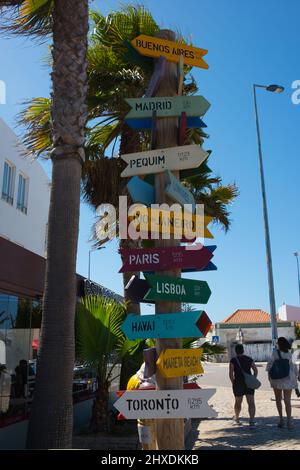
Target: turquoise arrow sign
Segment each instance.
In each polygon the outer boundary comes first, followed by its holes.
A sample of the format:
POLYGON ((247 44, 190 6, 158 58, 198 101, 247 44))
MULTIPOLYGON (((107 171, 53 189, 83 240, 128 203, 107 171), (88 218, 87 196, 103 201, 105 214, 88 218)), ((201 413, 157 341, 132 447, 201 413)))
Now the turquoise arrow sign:
POLYGON ((136 98, 126 99, 126 102, 132 107, 126 117, 127 119, 134 118, 143 118, 152 117, 153 111, 156 111, 158 117, 180 116, 182 112, 186 112, 188 116, 196 116, 194 117, 202 116, 206 113, 210 106, 210 104, 203 96, 176 96, 172 97, 162 97, 140 98, 136 98))
POLYGON ((144 204, 148 206, 155 203, 155 190, 154 186, 148 183, 137 176, 130 179, 127 185, 128 190, 131 197, 134 203, 138 202, 144 204))
POLYGON ((158 300, 175 301, 185 303, 201 303, 206 304, 210 297, 211 291, 206 281, 191 280, 174 277, 155 275, 145 275, 146 280, 150 288, 144 297, 144 301, 151 300, 153 301, 158 300))
POLYGON ((188 211, 193 213, 195 210, 195 201, 193 196, 191 192, 187 188, 183 186, 177 178, 168 170, 164 172, 166 185, 165 190, 166 194, 173 200, 174 200, 180 204, 189 206, 185 207, 188 211))
POLYGON ((207 317, 206 313, 202 311, 192 311, 188 312, 184 312, 167 314, 141 315, 129 314, 121 327, 124 334, 131 340, 153 338, 184 338, 203 337, 206 333, 207 328, 203 328, 201 324, 207 323, 206 317, 207 317))

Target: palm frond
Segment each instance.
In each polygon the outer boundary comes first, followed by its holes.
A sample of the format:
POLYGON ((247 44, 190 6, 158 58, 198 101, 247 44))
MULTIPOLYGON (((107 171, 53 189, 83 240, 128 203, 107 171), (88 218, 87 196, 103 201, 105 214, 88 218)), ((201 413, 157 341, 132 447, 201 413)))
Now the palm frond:
POLYGON ((54 4, 54 0, 29 0, 15 1, 5 1, 4 6, 9 8, 1 8, 2 24, 0 30, 12 34, 43 37, 51 34, 53 25, 52 14, 54 4))
POLYGON ((229 206, 235 199, 239 193, 238 189, 233 183, 232 185, 222 186, 220 185, 209 190, 205 192, 199 192, 195 191, 194 195, 196 203, 200 204, 204 204, 205 210, 205 215, 212 216, 215 222, 221 224, 225 231, 229 230, 231 224, 229 206))
POLYGON ((84 298, 77 307, 75 323, 76 351, 76 358, 80 361, 97 368, 102 367, 104 362, 105 368, 111 354, 120 349, 124 340, 124 336, 120 328, 124 320, 125 314, 124 306, 113 300, 102 297, 93 297, 89 296, 84 298))
POLYGON ((41 157, 48 158, 52 146, 51 129, 51 99, 47 98, 35 98, 31 101, 24 103, 27 107, 20 112, 17 118, 17 123, 25 129, 23 135, 22 143, 25 147, 25 156, 36 157, 34 158, 41 157))

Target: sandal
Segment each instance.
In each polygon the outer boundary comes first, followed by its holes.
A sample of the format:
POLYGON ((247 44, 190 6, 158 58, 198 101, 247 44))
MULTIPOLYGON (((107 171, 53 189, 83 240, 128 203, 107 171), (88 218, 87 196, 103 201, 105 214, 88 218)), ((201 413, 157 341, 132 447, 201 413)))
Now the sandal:
POLYGON ((277 425, 278 428, 284 428, 284 420, 282 419, 280 419, 279 423, 277 425))
POLYGON ((243 424, 241 423, 239 418, 236 418, 236 416, 233 416, 233 421, 236 423, 234 424, 241 425, 243 424))
POLYGON ((257 424, 253 421, 249 421, 249 425, 250 429, 255 429, 256 425, 257 424))

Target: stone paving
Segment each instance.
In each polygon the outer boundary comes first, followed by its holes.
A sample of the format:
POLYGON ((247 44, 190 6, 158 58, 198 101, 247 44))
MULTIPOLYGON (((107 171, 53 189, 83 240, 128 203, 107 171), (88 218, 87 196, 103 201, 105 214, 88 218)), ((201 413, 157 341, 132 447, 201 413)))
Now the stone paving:
MULTIPOLYGON (((292 401, 294 422, 295 427, 292 431, 286 428, 280 429, 277 427, 278 419, 275 401, 272 400, 273 396, 273 391, 256 391, 255 395, 256 399, 256 420, 257 427, 253 430, 249 429, 249 420, 247 412, 247 404, 244 398, 241 416, 242 425, 240 426, 234 423, 232 419, 233 415, 233 406, 234 400, 231 388, 227 387, 217 387, 217 391, 210 401, 210 403, 218 413, 218 417, 213 419, 201 420, 193 420, 191 433, 188 439, 186 448, 189 450, 237 450, 241 449, 264 450, 300 450, 300 400, 293 391, 292 401)), ((216 388, 206 386, 203 388, 216 388)))

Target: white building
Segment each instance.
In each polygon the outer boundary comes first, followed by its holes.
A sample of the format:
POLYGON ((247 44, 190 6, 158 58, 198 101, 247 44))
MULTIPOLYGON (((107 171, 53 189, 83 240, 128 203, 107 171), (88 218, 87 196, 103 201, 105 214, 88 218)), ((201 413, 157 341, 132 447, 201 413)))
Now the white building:
POLYGON ((298 323, 300 323, 300 307, 293 306, 285 304, 284 304, 279 308, 278 312, 279 318, 284 321, 292 321, 298 323))
POLYGON ((6 124, 0 117, 0 237, 4 238, 40 256, 45 257, 45 242, 48 217, 50 192, 50 182, 44 170, 38 161, 29 161, 31 160, 22 156, 22 149, 18 144, 18 139, 12 130, 6 124))
MULTIPOLYGON (((258 361, 267 361, 272 352, 271 323, 269 313, 259 309, 239 309, 219 323, 215 324, 212 337, 218 337, 218 343, 226 347, 229 359, 234 355, 234 348, 237 343, 243 343, 245 349, 245 353, 252 357, 258 361)), ((286 321, 278 318, 277 322, 278 336, 282 336, 288 338, 295 338, 295 323, 292 321, 286 321)))

